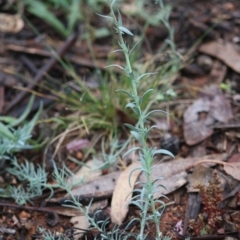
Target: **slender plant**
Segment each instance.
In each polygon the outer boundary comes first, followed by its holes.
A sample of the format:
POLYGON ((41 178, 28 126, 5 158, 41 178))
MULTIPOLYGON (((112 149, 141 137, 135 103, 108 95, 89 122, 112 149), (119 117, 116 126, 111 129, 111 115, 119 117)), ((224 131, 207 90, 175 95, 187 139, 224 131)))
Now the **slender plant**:
POLYGON ((157 209, 156 204, 157 202, 163 204, 162 201, 154 199, 154 194, 158 185, 158 181, 152 181, 152 177, 153 165, 157 154, 166 154, 174 157, 169 151, 162 149, 149 148, 147 141, 148 135, 151 130, 157 126, 147 126, 147 120, 150 114, 159 111, 164 112, 160 110, 153 110, 146 113, 142 107, 142 103, 147 94, 153 91, 153 89, 148 89, 140 96, 138 90, 139 82, 148 76, 155 73, 145 73, 141 75, 137 75, 134 71, 130 59, 130 55, 136 45, 130 50, 123 38, 123 34, 134 36, 130 30, 123 26, 122 18, 118 8, 117 10, 118 16, 116 16, 113 7, 116 0, 109 0, 110 12, 110 16, 100 15, 101 16, 112 20, 118 36, 120 49, 116 50, 117 51, 123 52, 125 58, 126 66, 124 67, 116 64, 110 65, 121 68, 129 78, 131 82, 132 90, 128 91, 122 89, 117 91, 125 93, 130 98, 130 102, 126 106, 126 108, 131 108, 138 118, 138 123, 134 126, 129 124, 125 124, 130 130, 131 135, 141 144, 141 147, 135 147, 126 152, 125 156, 131 152, 135 151, 139 151, 139 159, 141 163, 141 167, 139 169, 143 171, 146 177, 146 182, 142 183, 143 187, 141 191, 137 190, 138 196, 130 202, 141 208, 140 231, 137 239, 142 240, 146 238, 146 234, 144 233, 145 227, 148 221, 154 221, 156 228, 156 239, 162 239, 162 234, 160 228, 160 224, 161 212, 157 209), (148 212, 151 207, 152 214, 148 216, 148 212))

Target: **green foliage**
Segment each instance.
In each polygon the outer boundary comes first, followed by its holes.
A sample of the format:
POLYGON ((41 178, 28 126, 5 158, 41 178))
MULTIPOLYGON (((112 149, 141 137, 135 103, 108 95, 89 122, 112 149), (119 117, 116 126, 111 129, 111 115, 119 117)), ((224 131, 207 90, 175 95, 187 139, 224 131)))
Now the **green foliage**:
POLYGON ((90 6, 93 14, 96 10, 101 10, 100 6, 103 7, 103 3, 106 3, 106 0, 90 0, 86 1, 80 0, 46 0, 42 1, 38 0, 23 0, 20 4, 24 5, 26 10, 48 24, 52 27, 64 37, 69 36, 73 31, 75 27, 77 22, 85 18, 85 9, 90 6), (61 18, 54 13, 57 9, 66 21, 65 25, 61 18))
POLYGON ((28 122, 22 127, 17 128, 19 129, 15 129, 16 126, 21 124, 26 118, 29 113, 33 103, 34 99, 34 97, 32 96, 24 112, 20 117, 19 119, 12 118, 8 117, 3 117, 5 116, 0 117, 0 151, 0 161, 3 160, 10 159, 11 154, 12 154, 21 150, 33 148, 27 143, 31 137, 31 133, 36 122, 42 110, 42 104, 40 107, 38 111, 31 121, 28 122), (7 121, 7 124, 3 123, 7 121))
POLYGON ((43 239, 44 240, 70 240, 69 238, 60 233, 56 234, 55 232, 50 232, 52 231, 47 230, 44 228, 39 227, 37 231, 38 231, 38 233, 42 235, 43 239))
POLYGON ((11 168, 8 168, 7 171, 18 179, 23 182, 27 182, 27 187, 19 186, 6 186, 6 189, 0 189, 0 196, 9 198, 10 197, 15 199, 16 203, 20 204, 24 204, 31 199, 42 194, 43 189, 43 185, 46 185, 47 175, 43 168, 42 169, 39 165, 36 171, 34 168, 34 165, 26 161, 24 164, 19 164, 17 160, 13 154, 22 150, 34 148, 28 143, 31 138, 31 133, 41 113, 42 109, 42 104, 38 111, 33 118, 29 122, 25 122, 26 119, 29 114, 33 104, 34 100, 34 96, 32 96, 29 101, 28 105, 23 113, 20 117, 16 119, 11 117, 1 116, 0 119, 0 161, 1 166, 3 165, 4 161, 8 160, 11 164, 11 168), (26 123, 22 126, 20 126, 24 123, 26 123))
POLYGON ((24 4, 26 4, 26 9, 31 13, 40 18, 51 26, 56 30, 63 36, 66 37, 71 34, 74 29, 75 25, 78 21, 82 19, 82 15, 80 10, 80 6, 81 0, 61 1, 51 1, 54 3, 54 7, 56 8, 60 8, 65 12, 67 21, 67 26, 64 25, 60 19, 56 17, 56 16, 49 8, 47 1, 29 0, 24 0, 24 4))

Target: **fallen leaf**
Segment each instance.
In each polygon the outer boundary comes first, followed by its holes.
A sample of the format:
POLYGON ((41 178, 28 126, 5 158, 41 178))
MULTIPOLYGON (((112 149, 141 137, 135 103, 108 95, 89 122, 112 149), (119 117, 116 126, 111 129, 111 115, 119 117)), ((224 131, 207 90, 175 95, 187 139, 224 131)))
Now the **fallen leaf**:
POLYGON ((122 223, 126 216, 128 211, 128 204, 130 201, 132 197, 133 189, 136 181, 138 177, 141 172, 141 170, 137 169, 141 166, 139 162, 135 162, 130 165, 122 172, 117 181, 116 184, 113 194, 111 204, 111 221, 119 225, 122 224, 122 223), (138 170, 133 170, 136 169, 138 170))
POLYGON ((202 160, 197 162, 196 163, 196 164, 205 163, 215 163, 223 165, 223 167, 226 173, 227 173, 233 177, 235 179, 240 181, 240 162, 223 162, 216 160, 202 160))
POLYGON ((9 33, 16 33, 22 30, 24 23, 20 15, 16 14, 15 15, 11 14, 0 13, 0 32, 9 33))
POLYGON ((184 137, 187 144, 191 146, 192 145, 194 145, 204 140, 212 135, 213 131, 213 129, 209 127, 206 126, 204 121, 195 121, 197 122, 187 123, 189 124, 184 124, 184 137))
POLYGON ((102 171, 99 169, 96 168, 103 163, 102 162, 102 161, 96 159, 90 160, 73 175, 75 176, 67 180, 68 183, 72 183, 74 184, 80 182, 81 185, 83 182, 87 182, 102 175, 102 171), (92 170, 95 169, 97 170, 92 170))
POLYGON ((240 182, 240 163, 235 162, 233 163, 225 163, 224 165, 224 169, 226 172, 227 173, 237 180, 239 180, 240 182))
POLYGON ((210 109, 210 103, 208 98, 199 98, 191 105, 187 109, 184 114, 184 121, 185 123, 189 123, 195 121, 197 121, 199 116, 198 115, 199 112, 208 112, 210 109))
POLYGON ((89 226, 89 222, 87 218, 85 217, 87 216, 75 216, 70 219, 70 221, 73 225, 75 229, 74 235, 74 239, 76 240, 80 239, 83 234, 84 234, 84 230, 88 230, 89 226))
POLYGON ((232 68, 235 72, 240 73, 240 50, 238 46, 230 42, 225 42, 221 40, 217 40, 219 41, 212 41, 201 45, 199 49, 200 52, 213 56, 218 59, 225 63, 228 67, 232 68))
POLYGON ((225 97, 221 94, 216 94, 211 102, 211 109, 210 107, 209 115, 216 120, 222 123, 226 123, 230 120, 229 119, 233 117, 231 107, 228 101, 226 101, 225 97))
POLYGON ((213 124, 217 121, 223 123, 227 123, 232 116, 232 111, 231 107, 229 103, 223 95, 220 89, 214 85, 203 90, 207 92, 205 95, 198 99, 191 105, 187 109, 184 114, 184 127, 183 125, 184 132, 184 136, 185 140, 188 145, 194 145, 201 142, 213 134, 213 124))
MULTIPOLYGON (((159 190, 160 192, 155 195, 157 197, 164 192, 164 194, 169 193, 172 191, 185 184, 186 178, 186 170, 193 167, 197 161, 201 160, 216 159, 222 161, 226 160, 227 154, 212 154, 201 158, 197 157, 193 158, 180 159, 176 159, 171 161, 165 162, 160 163, 154 167, 152 175, 152 180, 155 180, 161 177, 163 178, 161 184, 166 185, 168 190, 163 190, 160 186, 159 190)), ((121 173, 122 172, 112 172, 114 173, 107 174, 96 178, 77 187, 72 190, 72 194, 80 198, 80 199, 84 199, 84 197, 89 198, 89 197, 94 198, 100 197, 102 198, 111 196, 113 192, 116 187, 116 183, 121 173)), ((62 198, 52 198, 47 202, 58 202, 62 200, 62 198)), ((145 182, 145 177, 143 173, 139 177, 138 182, 145 182)), ((69 197, 65 194, 65 198, 69 197)), ((213 166, 216 163, 212 163, 213 166)))
POLYGON ((115 187, 116 182, 121 173, 119 172, 115 172, 105 175, 99 177, 86 183, 85 183, 78 187, 76 187, 72 190, 72 194, 75 196, 90 195, 96 196, 103 195, 111 195, 115 187))
MULTIPOLYGON (((212 176, 213 169, 205 165, 201 164, 194 167, 193 172, 192 174, 189 174, 188 179, 188 184, 187 186, 188 192, 200 192, 198 191, 200 190, 195 187, 199 184, 206 186, 209 185, 209 181, 211 180, 212 182, 213 178, 213 174, 212 176)), ((222 183, 221 185, 223 185, 222 183)))
POLYGON ((237 154, 233 154, 228 160, 228 163, 232 163, 237 162, 235 163, 240 162, 240 153, 235 153, 237 154))

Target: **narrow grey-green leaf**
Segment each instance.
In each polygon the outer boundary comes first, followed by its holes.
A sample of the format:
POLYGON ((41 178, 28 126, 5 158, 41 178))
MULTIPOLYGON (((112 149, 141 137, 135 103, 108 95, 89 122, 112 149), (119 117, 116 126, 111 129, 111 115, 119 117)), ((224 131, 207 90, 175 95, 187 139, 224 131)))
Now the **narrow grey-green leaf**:
POLYGON ((140 117, 140 112, 138 108, 137 107, 133 107, 132 109, 137 116, 140 117))
POLYGON ((104 68, 113 67, 117 67, 125 71, 125 69, 121 66, 117 64, 112 64, 107 66, 104 68))
POLYGON ((28 11, 36 16, 40 18, 44 21, 48 23, 49 25, 53 27, 60 33, 65 37, 67 37, 69 33, 68 30, 58 18, 49 10, 48 11, 47 5, 40 1, 35 0, 33 1, 29 1, 28 4, 28 11))
POLYGON ((42 111, 43 107, 43 103, 41 101, 40 106, 38 112, 36 113, 32 120, 28 123, 26 124, 28 124, 28 128, 27 129, 26 134, 31 134, 32 130, 33 130, 34 126, 36 123, 42 111))
POLYGON ((12 140, 15 140, 15 137, 14 136, 7 126, 0 122, 0 134, 12 140))
POLYGON ((156 125, 154 125, 150 127, 147 131, 145 135, 145 138, 147 138, 151 130, 155 128, 158 129, 160 128, 156 125))
POLYGON ((117 9, 118 13, 118 23, 119 25, 118 24, 119 27, 122 26, 122 19, 120 11, 117 9))
POLYGON ((138 132, 134 131, 130 131, 130 132, 135 139, 138 140, 139 140, 140 136, 138 132))
POLYGON ((131 102, 127 104, 125 108, 129 108, 134 109, 132 108, 136 107, 135 103, 133 103, 131 102))
POLYGON ((151 75, 157 74, 157 72, 154 72, 150 73, 146 73, 141 75, 137 77, 137 81, 140 81, 143 77, 151 75))
POLYGON ((128 127, 129 128, 134 131, 139 132, 139 129, 136 127, 130 124, 125 123, 124 125, 128 127))
POLYGON ((141 96, 139 100, 139 104, 141 105, 145 97, 149 92, 153 91, 153 89, 148 89, 148 90, 144 92, 142 96, 141 96))
POLYGON ((123 156, 123 158, 127 155, 134 151, 143 149, 140 147, 134 147, 136 148, 132 148, 127 151, 123 156))
POLYGON ((110 52, 112 53, 119 52, 123 52, 123 50, 122 49, 118 49, 110 52))
POLYGON ((160 150, 155 150, 154 153, 154 155, 159 154, 163 154, 168 155, 174 158, 174 156, 170 151, 163 149, 158 149, 160 150))
POLYGON ((101 17, 106 18, 113 20, 113 18, 109 16, 103 15, 96 13, 97 15, 101 17))
POLYGON ((168 113, 162 110, 155 110, 151 111, 145 115, 145 119, 146 118, 151 114, 155 112, 161 112, 167 114, 168 114, 168 113))
POLYGON ((133 99, 133 95, 127 91, 122 89, 120 89, 115 91, 120 92, 127 94, 125 95, 127 95, 131 98, 133 99))
POLYGON ((19 118, 12 122, 7 126, 12 127, 14 127, 18 125, 23 121, 24 121, 30 112, 34 101, 35 97, 36 96, 32 95, 29 101, 25 111, 24 112, 19 118))
POLYGON ((16 118, 9 116, 0 116, 0 121, 11 124, 12 122, 16 121, 16 118))
POLYGON ((120 31, 132 36, 134 36, 132 32, 131 34, 131 31, 130 31, 126 28, 122 26, 119 26, 119 29, 120 31))
POLYGON ((141 167, 137 167, 133 169, 129 175, 128 180, 129 186, 132 187, 130 181, 131 177, 133 173, 134 172, 138 170, 142 171, 142 168, 141 167))
POLYGON ((142 39, 140 39, 132 48, 129 52, 130 55, 132 52, 142 39))
POLYGON ((112 0, 111 5, 112 7, 113 5, 114 4, 116 0, 112 0))

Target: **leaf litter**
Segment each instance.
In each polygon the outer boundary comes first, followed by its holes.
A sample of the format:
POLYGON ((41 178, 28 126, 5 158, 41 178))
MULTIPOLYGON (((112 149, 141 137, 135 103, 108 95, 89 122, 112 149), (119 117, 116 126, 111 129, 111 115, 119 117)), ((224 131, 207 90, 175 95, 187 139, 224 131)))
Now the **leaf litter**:
MULTIPOLYGON (((239 90, 238 81, 232 81, 236 75, 232 72, 239 73, 239 53, 237 40, 238 32, 237 28, 231 28, 235 35, 230 31, 226 35, 222 29, 221 36, 225 40, 220 40, 217 27, 209 37, 213 36, 214 40, 201 43, 195 54, 203 53, 207 56, 213 56, 202 62, 193 60, 195 66, 203 76, 199 77, 189 77, 187 81, 206 85, 214 82, 215 86, 208 85, 204 88, 190 88, 188 92, 191 98, 186 100, 194 103, 186 109, 183 105, 183 127, 178 124, 178 131, 172 120, 166 119, 169 126, 164 132, 180 138, 176 159, 172 161, 161 162, 154 166, 153 180, 163 177, 158 183, 164 185, 166 189, 160 187, 154 197, 158 198, 165 194, 178 194, 184 185, 189 187, 189 199, 196 183, 200 182, 206 185, 211 176, 212 168, 217 168, 219 176, 227 187, 228 192, 232 190, 227 196, 233 199, 231 206, 235 208, 238 200, 235 186, 232 182, 239 183, 240 170, 238 162, 239 155, 232 163, 231 156, 239 153, 239 140, 238 136, 239 120, 237 116, 239 111, 237 97, 239 90), (219 85, 221 83, 226 84, 231 82, 230 91, 236 91, 234 102, 230 102, 232 93, 228 92, 219 85), (224 127, 233 129, 234 137, 229 136, 230 132, 224 131, 224 127), (191 158, 190 153, 194 156, 200 155, 199 157, 191 158), (220 141, 224 147, 218 147, 220 141), (183 155, 183 148, 187 149, 183 155), (180 158, 185 155, 185 159, 180 158), (228 162, 224 162, 229 157, 228 162), (192 100, 193 95, 196 99, 192 100)), ((92 199, 96 200, 97 206, 93 202, 93 207, 103 209, 108 201, 112 199, 112 209, 114 214, 120 213, 115 222, 122 223, 127 214, 132 212, 131 206, 126 209, 127 195, 133 188, 129 188, 127 176, 125 179, 124 171, 109 172, 99 171, 94 176, 88 168, 84 167, 76 173, 76 179, 86 179, 71 192, 81 200, 85 205, 92 199), (120 202, 114 204, 115 200, 120 202)), ((196 19, 192 13, 193 24, 182 26, 175 36, 181 46, 187 46, 186 35, 192 37, 198 30, 206 31, 211 18, 225 18, 225 22, 233 22, 237 24, 240 15, 238 9, 233 14, 234 4, 225 2, 221 7, 206 2, 203 8, 202 4, 197 11, 193 7, 192 11, 198 15, 199 9, 204 9, 203 14, 196 19), (210 15, 205 14, 207 8, 210 15)), ((3 40, 5 50, 9 56, 1 61, 12 62, 15 70, 17 65, 11 59, 11 54, 22 54, 31 58, 37 55, 42 58, 52 56, 49 50, 46 50, 39 39, 34 39, 21 40, 26 38, 24 27, 19 34, 21 41, 7 36, 3 40)), ((81 64, 81 71, 89 71, 88 67, 95 68, 95 64, 87 52, 85 43, 81 42, 82 53, 78 52, 79 46, 79 41, 77 46, 66 54, 66 59, 76 64, 81 64)), ((0 106, 6 107, 9 99, 2 98, 4 91, 12 86, 3 79, 10 76, 16 82, 21 81, 12 74, 8 75, 14 71, 3 65, 0 72, 0 79, 1 83, 0 90, 0 106)), ((59 206, 69 195, 59 196, 56 191, 55 198, 45 202, 53 205, 58 202, 58 206, 50 207, 57 213, 68 216, 77 216, 79 212, 72 209, 59 206)), ((99 47, 94 41, 93 46, 97 56, 96 62, 102 70, 107 63, 106 57, 110 47, 106 45, 103 51, 99 51, 99 47)), ((162 37, 158 33, 158 29, 151 25, 146 31, 153 49, 157 49, 162 37)), ((71 151, 82 150, 84 142, 72 142, 66 147, 71 151)), ((175 106, 181 107, 181 101, 176 100, 175 103, 170 99, 165 106, 175 113, 175 106)), ((175 223, 179 233, 184 233, 181 219, 175 218, 167 219, 175 223)), ((83 216, 78 216, 79 218, 71 220, 74 225, 78 222, 85 228, 89 228, 83 216)), ((135 174, 133 182, 140 182, 145 180, 141 173, 135 174)), ((187 1, 186 12, 186 17, 188 12, 197 2, 190 6, 187 1)), ((176 81, 180 81, 185 78, 184 71, 176 81)), ((178 10, 173 15, 171 21, 178 18, 178 10)), ((89 160, 86 164, 91 168, 96 168, 89 160)), ((8 232, 14 228, 4 228, 2 232, 8 232)), ((188 95, 180 90, 176 90, 178 94, 188 95)), ((135 189, 141 188, 140 184, 133 185, 135 189)), ((24 69, 26 76, 30 76, 29 71, 24 69)), ((126 170, 125 175, 131 168, 131 164, 126 170)), ((4 214, 1 219, 3 223, 6 217, 4 214)), ((54 70, 59 71, 60 67, 58 65, 54 70)), ((56 40, 55 47, 61 42, 56 40)), ((178 122, 182 120, 180 112, 178 122)), ((225 25, 219 23, 219 28, 225 25)), ((63 75, 61 71, 61 82, 63 75)), ((136 7, 132 6, 135 12, 136 7)))

